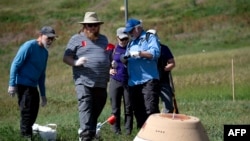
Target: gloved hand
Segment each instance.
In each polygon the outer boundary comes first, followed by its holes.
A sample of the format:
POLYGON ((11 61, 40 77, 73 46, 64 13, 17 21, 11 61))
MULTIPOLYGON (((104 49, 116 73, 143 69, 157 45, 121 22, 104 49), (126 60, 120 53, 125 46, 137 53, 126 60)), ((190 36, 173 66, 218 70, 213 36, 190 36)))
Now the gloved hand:
POLYGON ((128 58, 131 56, 126 56, 123 54, 121 54, 120 59, 120 60, 122 63, 126 63, 128 58))
POLYGON ((14 97, 17 92, 17 88, 14 86, 9 86, 8 88, 8 92, 10 96, 14 97))
POLYGON ((41 101, 42 99, 41 105, 42 107, 46 106, 47 102, 47 100, 46 96, 41 96, 41 101))
POLYGON ((87 62, 87 58, 85 57, 80 57, 79 59, 74 61, 74 66, 79 66, 83 65, 87 62))
POLYGON ((116 69, 118 65, 116 61, 113 60, 111 64, 112 68, 115 69, 116 69))
POLYGON ((140 57, 140 51, 130 51, 130 53, 131 57, 138 58, 140 57))

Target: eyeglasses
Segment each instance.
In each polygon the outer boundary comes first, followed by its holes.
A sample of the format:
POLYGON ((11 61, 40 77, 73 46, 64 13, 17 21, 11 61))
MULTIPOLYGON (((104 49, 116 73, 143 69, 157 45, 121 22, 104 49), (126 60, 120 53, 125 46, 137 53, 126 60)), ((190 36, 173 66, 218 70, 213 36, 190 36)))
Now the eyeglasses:
POLYGON ((101 24, 97 23, 92 23, 94 24, 85 24, 89 27, 97 27, 101 24))
POLYGON ((123 38, 118 40, 122 41, 126 41, 130 39, 128 38, 123 38))

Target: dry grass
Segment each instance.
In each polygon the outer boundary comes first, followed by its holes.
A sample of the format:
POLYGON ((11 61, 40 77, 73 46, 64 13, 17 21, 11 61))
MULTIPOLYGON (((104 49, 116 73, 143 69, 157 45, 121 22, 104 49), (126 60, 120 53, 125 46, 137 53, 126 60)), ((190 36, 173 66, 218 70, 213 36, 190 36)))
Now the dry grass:
POLYGON ((181 56, 176 58, 177 65, 173 73, 176 74, 175 81, 176 85, 181 87, 185 86, 196 85, 194 86, 200 85, 204 86, 209 85, 217 85, 226 84, 226 83, 230 85, 232 77, 232 59, 234 64, 234 75, 236 83, 240 85, 244 83, 250 79, 246 76, 248 72, 244 70, 250 67, 248 64, 250 57, 248 57, 249 48, 246 47, 240 50, 236 49, 228 51, 206 52, 206 51, 196 55, 189 55, 181 56), (180 63, 184 61, 186 63, 180 63))

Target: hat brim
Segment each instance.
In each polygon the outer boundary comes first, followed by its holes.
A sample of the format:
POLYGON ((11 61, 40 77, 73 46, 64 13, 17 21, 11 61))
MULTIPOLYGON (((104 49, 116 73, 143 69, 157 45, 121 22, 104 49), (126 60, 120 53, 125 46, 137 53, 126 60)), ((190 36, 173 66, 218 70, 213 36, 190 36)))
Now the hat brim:
POLYGON ((124 34, 120 35, 118 35, 118 37, 119 39, 128 38, 128 35, 124 34))
POLYGON ((135 27, 126 27, 126 30, 125 28, 124 33, 129 33, 131 31, 133 31, 131 30, 135 27))
POLYGON ((48 37, 56 37, 56 35, 51 33, 47 34, 44 34, 48 37))
POLYGON ((91 24, 96 23, 103 24, 105 22, 99 21, 81 21, 83 22, 79 22, 77 23, 84 24, 91 24))

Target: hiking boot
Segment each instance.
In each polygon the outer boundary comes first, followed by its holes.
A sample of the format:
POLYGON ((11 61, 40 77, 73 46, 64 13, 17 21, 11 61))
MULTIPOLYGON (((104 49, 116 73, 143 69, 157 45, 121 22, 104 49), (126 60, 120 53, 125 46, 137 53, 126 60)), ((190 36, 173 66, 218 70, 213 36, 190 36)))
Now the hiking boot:
POLYGON ((126 135, 131 135, 131 130, 126 130, 126 135))
POLYGON ((94 132, 86 131, 85 132, 81 132, 80 134, 79 141, 92 141, 94 139, 95 135, 95 133, 94 132))
POLYGON ((23 138, 28 141, 33 141, 32 136, 33 135, 22 135, 22 139, 23 138))
POLYGON ((121 135, 122 134, 121 131, 117 130, 119 131, 115 131, 116 136, 117 135, 121 135))
POLYGON ((79 141, 92 141, 92 138, 90 137, 79 137, 79 141))

